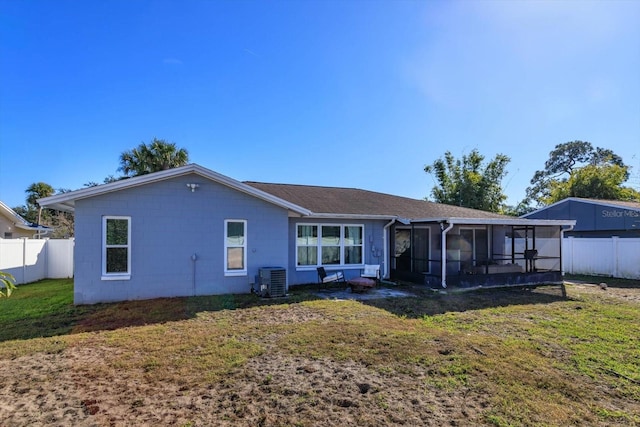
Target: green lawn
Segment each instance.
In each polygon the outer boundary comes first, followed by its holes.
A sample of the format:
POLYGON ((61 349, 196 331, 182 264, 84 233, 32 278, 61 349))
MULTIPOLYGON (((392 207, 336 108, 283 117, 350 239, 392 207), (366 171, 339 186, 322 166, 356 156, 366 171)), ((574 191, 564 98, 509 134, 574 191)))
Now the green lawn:
POLYGON ((81 318, 84 309, 78 309, 73 306, 73 280, 46 280, 38 283, 19 286, 10 298, 0 300, 0 341, 5 341, 11 339, 24 339, 45 336, 59 335, 69 333, 73 324, 81 318))
MULTIPOLYGON (((240 372, 253 358, 268 356, 314 361, 328 360, 338 364, 353 363, 389 382, 389 390, 399 387, 394 377, 421 377, 422 392, 450 399, 459 396, 482 403, 458 423, 496 425, 640 425, 640 299, 629 298, 640 293, 640 283, 631 281, 611 282, 609 291, 567 285, 567 298, 557 289, 522 290, 513 289, 442 295, 423 294, 416 297, 365 302, 318 300, 305 287, 293 292, 291 299, 265 302, 251 295, 237 295, 167 299, 74 307, 71 280, 50 280, 19 287, 11 298, 0 300, 0 358, 37 357, 40 353, 63 352, 71 346, 108 348, 114 350, 99 373, 105 377, 126 374, 151 384, 187 383, 192 387, 216 384, 232 377, 237 384, 246 380, 240 372)), ((351 411, 389 411, 391 396, 379 395, 374 403, 362 402, 351 411)), ((263 380, 272 394, 277 392, 277 379, 266 372, 263 380)), ((282 425, 310 425, 292 415, 282 425)), ((292 390, 283 386, 280 399, 288 399, 292 390)))
MULTIPOLYGON (((82 332, 116 329, 122 327, 142 325, 193 318, 198 312, 251 307, 250 306, 276 304, 277 300, 262 300, 253 295, 224 295, 189 298, 170 298, 77 306, 73 306, 73 279, 62 279, 60 280, 45 280, 21 286, 8 298, 0 299, 0 342, 17 339, 25 339, 56 336, 82 332)), ((304 288, 286 302, 314 298, 304 288)))

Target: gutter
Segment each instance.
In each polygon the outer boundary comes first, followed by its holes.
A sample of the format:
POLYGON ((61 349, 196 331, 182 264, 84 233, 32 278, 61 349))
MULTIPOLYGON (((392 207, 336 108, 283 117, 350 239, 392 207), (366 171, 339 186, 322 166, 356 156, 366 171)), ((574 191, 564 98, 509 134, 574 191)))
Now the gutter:
POLYGON ((446 279, 446 262, 447 258, 446 247, 446 235, 454 226, 454 222, 448 222, 448 227, 444 228, 445 221, 440 223, 441 229, 441 285, 443 288, 447 288, 446 279))
POLYGON ((561 228, 561 238, 564 238, 564 234, 565 232, 569 232, 573 230, 575 226, 575 220, 574 223, 569 225, 567 228, 561 228))
POLYGON ((535 219, 513 218, 474 218, 452 217, 444 217, 442 218, 424 218, 412 219, 411 223, 438 223, 446 222, 448 223, 452 221, 457 225, 500 225, 523 226, 527 225, 544 226, 567 226, 576 221, 572 220, 551 220, 535 219))

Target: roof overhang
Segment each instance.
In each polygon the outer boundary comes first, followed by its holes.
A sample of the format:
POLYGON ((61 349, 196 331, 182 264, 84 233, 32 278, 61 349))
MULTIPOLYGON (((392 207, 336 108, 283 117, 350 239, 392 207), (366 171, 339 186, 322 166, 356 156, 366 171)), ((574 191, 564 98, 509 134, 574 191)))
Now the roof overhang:
POLYGON ((312 219, 347 219, 370 220, 374 220, 389 221, 394 219, 399 220, 398 216, 388 215, 378 215, 356 214, 347 214, 325 213, 313 213, 313 212, 306 216, 312 219))
POLYGON ((9 217, 14 221, 15 221, 14 225, 19 226, 30 226, 31 224, 19 215, 12 209, 7 205, 4 202, 0 201, 0 211, 3 211, 5 215, 9 217))
POLYGON ((567 226, 565 227, 575 226, 576 222, 575 220, 548 220, 536 219, 514 218, 448 218, 432 218, 412 219, 410 223, 444 223, 456 225, 497 225, 520 226, 567 226))
POLYGON ((19 215, 12 209, 4 203, 0 201, 0 210, 4 212, 6 216, 10 218, 13 222, 14 226, 20 229, 34 231, 44 231, 46 232, 54 230, 50 227, 40 225, 31 223, 19 215))
POLYGON ((163 171, 121 180, 115 182, 87 188, 39 199, 38 203, 42 206, 68 212, 74 212, 76 201, 114 192, 141 186, 191 174, 195 174, 204 178, 281 207, 301 215, 308 215, 312 212, 307 209, 240 182, 231 178, 195 164, 184 166, 163 171))
POLYGON ((26 230, 37 231, 41 231, 48 232, 53 231, 53 227, 44 226, 40 225, 30 224, 15 223, 14 225, 18 228, 26 230))
POLYGON ((404 225, 423 223, 444 223, 456 225, 497 225, 520 226, 561 226, 566 227, 575 226, 576 220, 550 220, 534 219, 512 218, 463 218, 453 217, 423 218, 409 219, 391 215, 374 215, 352 214, 318 213, 312 213, 306 218, 315 219, 349 219, 372 220, 379 220, 388 221, 395 220, 404 225))

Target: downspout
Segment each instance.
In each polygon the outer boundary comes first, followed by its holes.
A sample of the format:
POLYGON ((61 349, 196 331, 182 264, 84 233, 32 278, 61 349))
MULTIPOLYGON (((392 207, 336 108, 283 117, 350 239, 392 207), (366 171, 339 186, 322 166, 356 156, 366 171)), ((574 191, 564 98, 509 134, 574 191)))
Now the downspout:
POLYGON ((49 233, 49 230, 42 230, 40 225, 37 226, 39 227, 38 230, 36 232, 35 238, 38 239, 42 239, 42 236, 44 236, 49 233))
MULTIPOLYGON (((39 206, 38 217, 38 222, 37 224, 39 228, 41 224, 41 220, 42 210, 43 210, 42 206, 39 206)), ((37 239, 41 239, 39 231, 37 234, 37 239)))
POLYGON ((396 222, 396 217, 388 223, 383 227, 383 255, 384 267, 382 275, 384 279, 389 279, 390 275, 390 271, 389 267, 390 261, 390 257, 388 245, 389 238, 388 237, 390 227, 396 222))
POLYGON ((565 274, 564 267, 564 260, 563 253, 562 249, 564 240, 564 232, 567 231, 572 231, 576 224, 572 224, 574 225, 571 225, 566 229, 561 226, 560 229, 561 234, 560 235, 560 261, 561 275, 563 278, 565 274))
POLYGON ((441 284, 443 288, 447 288, 446 279, 446 263, 447 259, 446 248, 446 234, 452 229, 454 224, 450 222, 446 228, 444 228, 444 222, 440 223, 441 229, 441 284))

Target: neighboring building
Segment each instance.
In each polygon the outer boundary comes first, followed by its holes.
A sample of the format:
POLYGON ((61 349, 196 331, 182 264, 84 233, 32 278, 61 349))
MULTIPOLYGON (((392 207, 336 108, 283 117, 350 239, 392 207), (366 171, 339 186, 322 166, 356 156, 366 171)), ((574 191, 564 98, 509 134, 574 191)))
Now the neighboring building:
POLYGON ((42 226, 28 222, 0 200, 0 239, 29 238, 43 237, 53 230, 50 227, 42 226))
POLYGON ((633 202, 577 198, 572 197, 560 201, 525 215, 522 217, 529 219, 572 219, 576 221, 575 227, 564 235, 568 237, 610 237, 615 236, 623 238, 640 237, 640 202, 633 202))
POLYGON ((415 281, 431 286, 493 286, 497 285, 554 283, 561 282, 561 238, 563 230, 575 223, 567 220, 530 220, 357 189, 248 182, 240 182, 192 163, 186 166, 40 199, 40 205, 75 213, 75 264, 74 301, 79 304, 132 299, 234 293, 246 293, 259 286, 271 270, 284 273, 285 286, 317 282, 317 268, 321 266, 328 270, 342 270, 347 278, 359 276, 364 264, 380 264, 385 279, 415 281))
POLYGON ((552 219, 571 219, 577 222, 573 230, 566 232, 563 246, 565 255, 565 268, 567 273, 615 277, 640 280, 640 202, 631 202, 576 198, 568 198, 524 216, 529 219, 543 220, 552 219))

